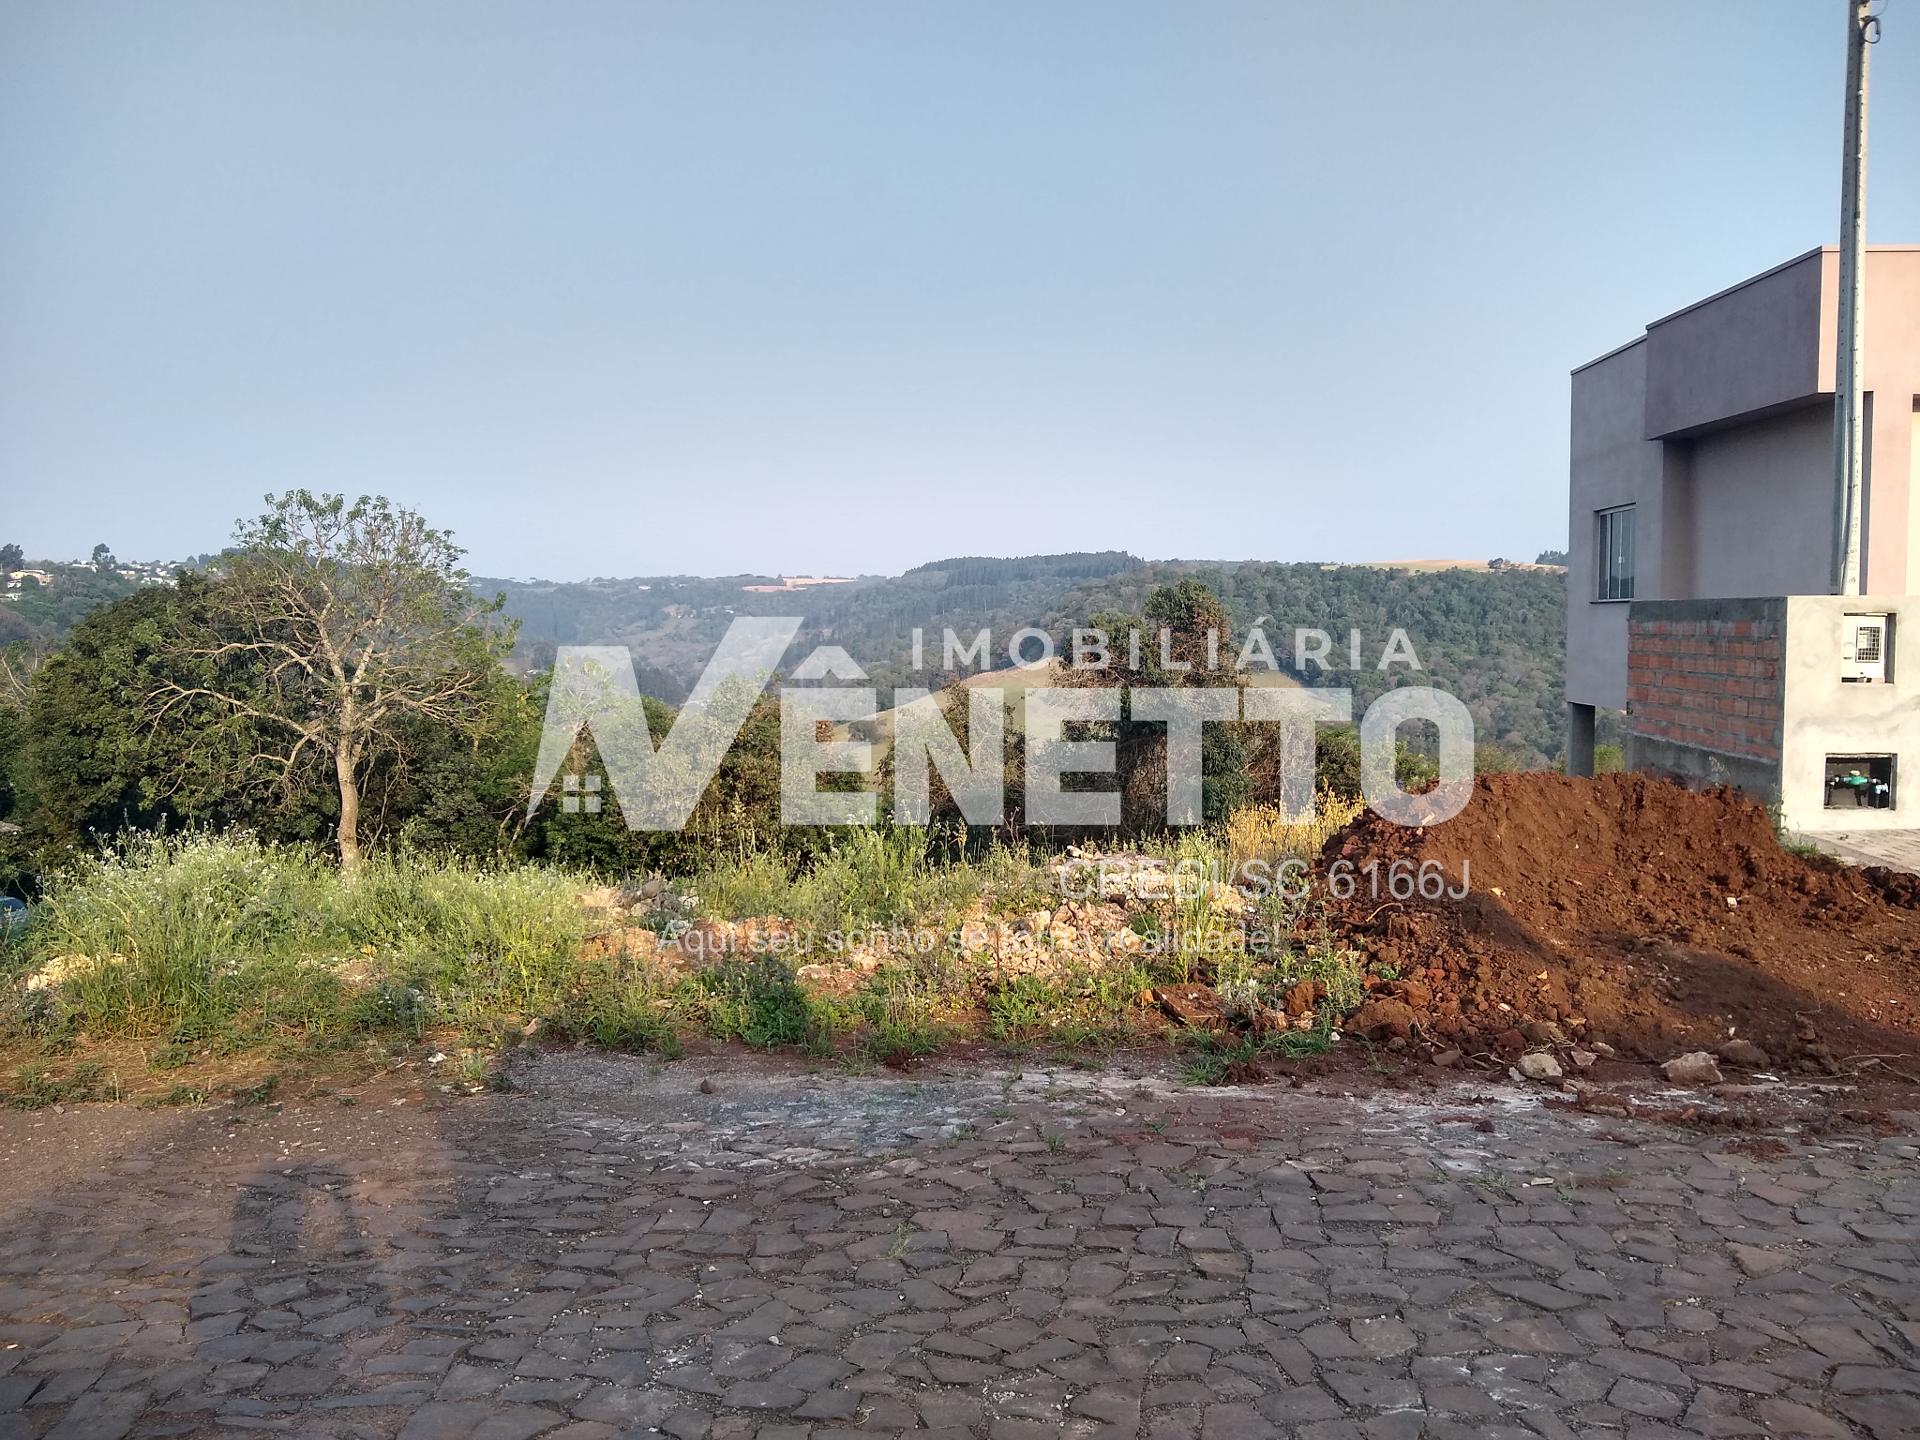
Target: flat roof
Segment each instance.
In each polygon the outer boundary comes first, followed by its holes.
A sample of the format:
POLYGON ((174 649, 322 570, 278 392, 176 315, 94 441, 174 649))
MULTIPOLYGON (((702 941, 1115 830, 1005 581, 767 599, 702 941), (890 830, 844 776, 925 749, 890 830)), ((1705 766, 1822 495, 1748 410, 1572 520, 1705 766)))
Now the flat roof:
POLYGON ((1643 333, 1633 339, 1573 368, 1571 374, 1576 374, 1613 358, 1639 345, 1644 344, 1648 336, 1643 333))
MULTIPOLYGON (((1649 322, 1645 328, 1648 332, 1657 327, 1805 262, 1830 252, 1837 252, 1837 246, 1823 245, 1813 248, 1649 322)), ((1620 354, 1647 338, 1644 334, 1573 368, 1571 373, 1575 374, 1620 354)), ((1920 244, 1877 244, 1865 247, 1868 253, 1920 252, 1920 244)))
POLYGON ((1648 323, 1647 331, 1660 326, 1808 261, 1838 249, 1834 246, 1818 246, 1737 282, 1648 323))

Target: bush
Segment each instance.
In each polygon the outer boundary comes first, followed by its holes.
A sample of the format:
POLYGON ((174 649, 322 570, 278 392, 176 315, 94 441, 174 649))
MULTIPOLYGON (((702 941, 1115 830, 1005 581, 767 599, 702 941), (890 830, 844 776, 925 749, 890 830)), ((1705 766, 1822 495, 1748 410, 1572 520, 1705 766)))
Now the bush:
POLYGON ((709 1033, 717 1039, 736 1038, 759 1048, 803 1045, 816 1050, 831 1049, 829 1035, 832 1022, 822 1006, 799 985, 790 966, 781 960, 730 961, 695 974, 694 982, 703 997, 701 1007, 709 1033))

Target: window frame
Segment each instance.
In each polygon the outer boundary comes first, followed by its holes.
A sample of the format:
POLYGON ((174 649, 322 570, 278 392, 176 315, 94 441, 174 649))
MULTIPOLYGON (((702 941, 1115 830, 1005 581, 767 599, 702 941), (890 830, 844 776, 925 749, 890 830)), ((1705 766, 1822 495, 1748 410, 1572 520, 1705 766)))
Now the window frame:
POLYGON ((1630 503, 1600 508, 1594 512, 1595 562, 1595 592, 1591 599, 1592 603, 1630 603, 1635 597, 1637 574, 1637 529, 1636 504, 1630 503), (1623 569, 1615 569, 1616 541, 1613 532, 1620 516, 1626 516, 1625 545, 1620 557, 1623 561, 1623 569))
POLYGON ((1859 754, 1826 754, 1823 761, 1823 809, 1830 811, 1854 809, 1881 809, 1891 812, 1899 809, 1898 756, 1892 752, 1859 754), (1887 803, 1883 806, 1871 804, 1862 805, 1856 792, 1852 806, 1838 804, 1836 787, 1835 771, 1845 765, 1859 771, 1863 767, 1869 780, 1885 787, 1887 803))

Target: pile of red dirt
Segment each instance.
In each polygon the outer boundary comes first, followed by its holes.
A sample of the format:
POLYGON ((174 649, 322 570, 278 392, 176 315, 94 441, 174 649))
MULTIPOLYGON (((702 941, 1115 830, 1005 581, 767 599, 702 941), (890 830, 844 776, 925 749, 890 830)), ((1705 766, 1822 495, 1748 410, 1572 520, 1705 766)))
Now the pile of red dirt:
POLYGON ((1759 1046, 1775 1066, 1828 1071, 1882 1062, 1911 1075, 1920 1056, 1920 878, 1798 856, 1779 845, 1767 812, 1735 790, 1693 791, 1645 776, 1621 774, 1585 779, 1533 773, 1481 777, 1458 817, 1423 829, 1393 825, 1368 812, 1329 842, 1322 860, 1353 866, 1354 894, 1337 904, 1340 926, 1369 956, 1373 988, 1353 1027, 1504 1055, 1544 1045, 1612 1045, 1625 1057, 1659 1060, 1741 1039, 1759 1046), (1392 898, 1425 862, 1434 862, 1463 898, 1392 898))

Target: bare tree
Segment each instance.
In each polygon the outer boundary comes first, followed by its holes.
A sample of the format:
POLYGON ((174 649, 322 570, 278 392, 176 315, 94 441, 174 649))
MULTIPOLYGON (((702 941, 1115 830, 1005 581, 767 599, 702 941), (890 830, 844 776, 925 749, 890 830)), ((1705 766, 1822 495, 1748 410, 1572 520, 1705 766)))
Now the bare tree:
POLYGON ((271 508, 257 520, 241 523, 208 598, 214 634, 181 637, 176 654, 213 662, 214 679, 162 680, 150 700, 155 724, 198 697, 252 720, 266 743, 254 759, 276 767, 288 783, 309 756, 330 761, 339 792, 338 848, 343 868, 360 864, 361 783, 371 761, 402 749, 401 725, 422 719, 473 736, 484 722, 491 677, 512 641, 512 629, 496 619, 503 600, 483 601, 468 588, 458 546, 415 513, 376 496, 356 500, 298 490, 267 499, 271 508))
POLYGON ((28 703, 32 677, 48 656, 45 646, 24 642, 0 647, 0 710, 24 711, 28 703))

